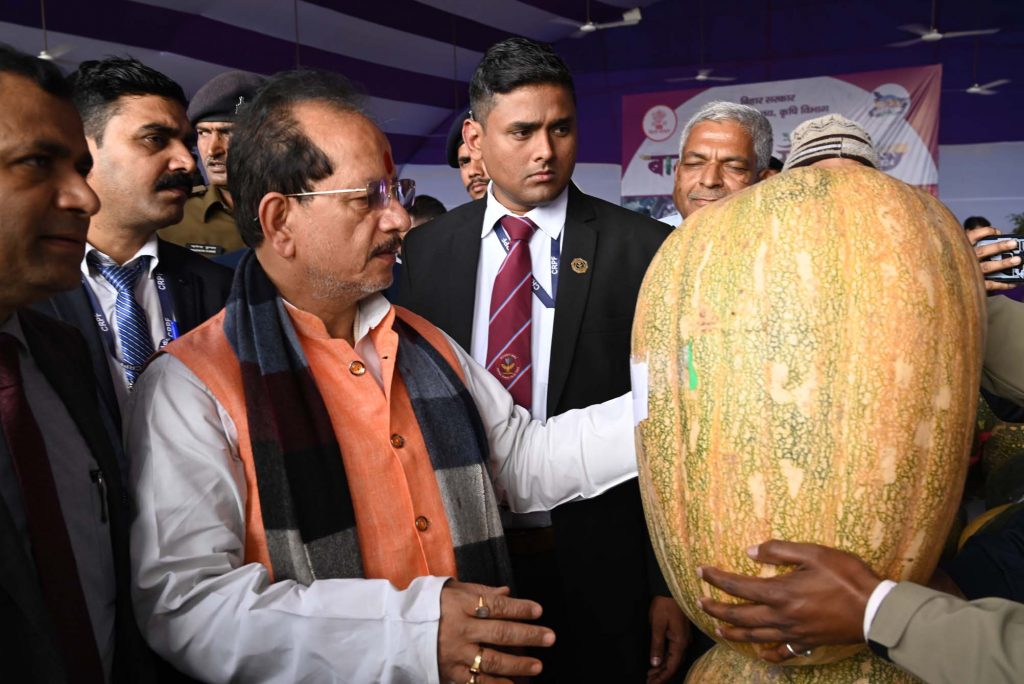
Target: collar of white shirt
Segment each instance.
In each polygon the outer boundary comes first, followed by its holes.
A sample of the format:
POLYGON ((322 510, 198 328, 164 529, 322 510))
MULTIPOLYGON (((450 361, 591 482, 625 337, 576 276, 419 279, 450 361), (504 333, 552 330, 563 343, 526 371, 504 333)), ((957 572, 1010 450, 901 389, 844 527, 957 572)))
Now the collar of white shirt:
MULTIPOLYGON (((553 240, 558 240, 564 226, 566 217, 568 193, 568 186, 552 201, 546 205, 535 207, 524 215, 534 222, 541 231, 553 240)), ((486 239, 493 231, 496 224, 503 216, 514 213, 503 206, 493 193, 493 181, 487 193, 487 202, 481 234, 481 239, 486 239)))
MULTIPOLYGON (((154 233, 146 242, 133 257, 120 266, 129 267, 136 262, 136 260, 143 256, 147 256, 151 257, 149 267, 148 277, 152 277, 158 265, 158 242, 157 237, 154 233)), ((81 265, 81 269, 84 276, 88 277, 95 277, 96 273, 92 272, 87 258, 90 252, 95 252, 105 260, 112 261, 109 256, 100 251, 90 244, 87 243, 85 254, 81 265)))

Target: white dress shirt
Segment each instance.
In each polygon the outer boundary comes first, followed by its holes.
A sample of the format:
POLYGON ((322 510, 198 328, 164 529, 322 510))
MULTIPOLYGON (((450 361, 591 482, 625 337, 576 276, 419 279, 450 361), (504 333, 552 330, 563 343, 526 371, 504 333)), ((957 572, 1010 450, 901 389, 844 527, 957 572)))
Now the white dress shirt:
MULTIPOLYGON (((115 645, 114 629, 116 592, 110 530, 105 513, 105 491, 94 478, 99 469, 87 444, 63 403, 31 356, 17 315, 12 315, 0 327, 0 332, 12 335, 19 343, 18 359, 26 398, 42 434, 86 605, 106 679, 110 681, 115 645)), ((31 546, 20 486, 0 426, 0 496, 22 541, 27 558, 32 559, 31 546)))
MULTIPOLYGON (((506 255, 500 240, 494 229, 501 218, 513 213, 501 204, 494 195, 492 182, 486 195, 487 203, 481 233, 480 259, 478 263, 471 344, 471 353, 474 360, 486 368, 489 337, 490 308, 494 281, 506 255)), ((524 215, 539 227, 529 242, 533 277, 554 300, 558 293, 552 291, 552 242, 562 242, 567 207, 568 186, 551 203, 533 209, 524 215)), ((535 293, 531 298, 531 356, 532 370, 531 413, 534 418, 542 421, 547 418, 547 394, 555 312, 555 307, 547 307, 535 293)), ((551 516, 547 511, 518 515, 502 510, 502 521, 506 528, 534 528, 551 526, 551 516)))
MULTIPOLYGON (((115 314, 117 291, 98 270, 90 266, 88 257, 90 252, 96 252, 104 261, 111 258, 87 243, 86 256, 80 265, 85 281, 94 294, 113 337, 115 348, 113 356, 106 347, 106 339, 104 345, 115 391, 122 414, 130 391, 124 369, 119 360, 121 356, 121 342, 118 332, 118 325, 115 314)), ((154 349, 159 349, 161 342, 165 336, 163 313, 154 278, 158 265, 158 243, 156 235, 152 235, 132 258, 120 266, 131 268, 143 255, 150 257, 149 270, 139 277, 135 287, 135 299, 145 311, 154 349)))
MULTIPOLYGON (((486 367, 491 299, 494 281, 506 254, 494 229, 501 218, 512 213, 494 197, 492 183, 486 197, 487 203, 481 233, 481 240, 470 352, 477 363, 486 367)), ((551 274, 552 241, 561 241, 565 222, 568 196, 568 185, 557 198, 545 206, 537 207, 524 215, 539 227, 529 242, 534 279, 554 298, 551 286, 551 274)), ((532 416, 540 421, 547 417, 547 394, 550 358, 555 309, 546 307, 537 296, 532 295, 531 353, 532 371, 532 416)))
MULTIPOLYGON (((315 682, 438 682, 437 643, 441 588, 448 578, 428 576, 416 579, 403 591, 384 580, 327 579, 304 586, 290 580, 269 583, 266 569, 260 564, 243 564, 246 511, 246 481, 238 451, 237 429, 228 414, 197 377, 177 358, 165 354, 154 361, 137 382, 126 418, 126 445, 133 458, 131 478, 139 511, 131 533, 134 602, 139 624, 151 645, 180 669, 204 681, 315 682)), ((496 492, 517 511, 542 510, 577 498, 594 496, 636 475, 630 395, 558 416, 545 424, 532 420, 526 410, 516 406, 501 383, 449 340, 479 411, 490 449, 489 467, 496 492)), ((354 327, 355 349, 379 383, 381 362, 367 332, 380 323, 390 306, 381 295, 372 295, 360 303, 354 327)))

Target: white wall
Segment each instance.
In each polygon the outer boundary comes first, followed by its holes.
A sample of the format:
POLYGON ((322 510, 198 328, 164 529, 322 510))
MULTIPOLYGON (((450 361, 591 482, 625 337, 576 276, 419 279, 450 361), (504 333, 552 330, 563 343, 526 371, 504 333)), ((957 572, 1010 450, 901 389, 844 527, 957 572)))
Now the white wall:
POLYGON ((1008 232, 1014 229, 1008 217, 1010 213, 1024 213, 1024 142, 1004 142, 987 144, 939 146, 939 197, 962 222, 967 216, 980 215, 989 219, 992 224, 1008 232))
MULTIPOLYGON (((939 147, 939 196, 961 222, 968 216, 981 214, 1008 233, 1013 227, 1008 218, 1009 213, 1024 213, 1024 141, 971 145, 947 145, 939 147)), ((410 165, 404 167, 401 175, 417 180, 417 193, 435 196, 449 209, 469 200, 456 170, 442 165, 410 165)), ((586 192, 615 203, 620 202, 620 164, 577 164, 573 178, 576 184, 586 192)))

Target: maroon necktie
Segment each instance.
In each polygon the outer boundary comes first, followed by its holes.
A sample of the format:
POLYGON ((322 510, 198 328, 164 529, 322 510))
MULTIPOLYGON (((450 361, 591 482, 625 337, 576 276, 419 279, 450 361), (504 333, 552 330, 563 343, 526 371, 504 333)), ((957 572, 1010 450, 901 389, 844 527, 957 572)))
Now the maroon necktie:
POLYGON ((499 379, 512 395, 515 403, 529 410, 532 396, 531 327, 532 301, 532 265, 528 242, 537 228, 532 221, 524 217, 508 215, 499 220, 508 237, 507 254, 496 276, 492 292, 489 325, 487 369, 499 379))
POLYGON ((69 680, 85 682, 104 682, 103 672, 68 533, 62 513, 43 437, 26 398, 18 360, 18 341, 9 334, 0 333, 0 423, 13 466, 20 484, 22 504, 27 522, 33 557, 44 600, 55 625, 69 680))

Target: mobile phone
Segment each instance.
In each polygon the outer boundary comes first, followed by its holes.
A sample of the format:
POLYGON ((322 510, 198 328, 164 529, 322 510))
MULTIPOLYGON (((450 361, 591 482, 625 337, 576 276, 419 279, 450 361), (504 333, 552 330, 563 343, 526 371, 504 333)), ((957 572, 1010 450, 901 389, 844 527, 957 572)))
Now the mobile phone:
POLYGON ((996 262, 1008 259, 1014 256, 1021 257, 1022 263, 1003 270, 986 274, 985 278, 994 282, 1013 283, 1024 283, 1024 237, 1006 234, 982 238, 975 244, 976 248, 989 244, 1001 242, 1011 238, 1017 241, 1017 247, 1008 251, 1001 252, 986 258, 982 261, 996 262))

